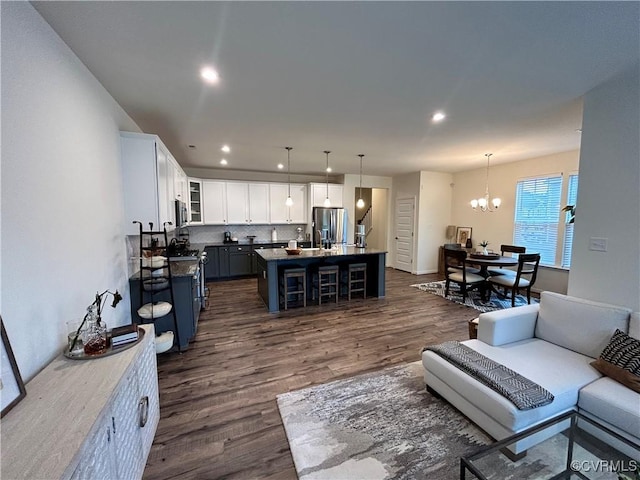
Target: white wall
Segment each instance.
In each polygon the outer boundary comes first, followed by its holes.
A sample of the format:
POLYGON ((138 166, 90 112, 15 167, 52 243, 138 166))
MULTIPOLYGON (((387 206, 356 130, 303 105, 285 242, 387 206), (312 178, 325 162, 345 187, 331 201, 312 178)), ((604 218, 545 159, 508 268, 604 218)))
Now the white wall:
MULTIPOLYGON (((375 188, 371 190, 372 194, 372 223, 373 229, 367 238, 367 246, 373 248, 384 250, 388 250, 389 222, 389 189, 375 188)), ((390 265, 388 255, 387 256, 387 265, 390 265)))
POLYGON ((119 163, 119 130, 136 131, 140 130, 28 2, 1 2, 2 24, 2 190, 1 295, 2 317, 23 378, 28 380, 63 350, 66 334, 65 321, 82 318, 96 291, 119 289, 126 298, 115 310, 107 307, 104 318, 111 327, 130 322, 121 174, 119 163))
POLYGON ((446 242, 446 227, 450 224, 452 199, 451 184, 454 177, 448 173, 429 172, 423 171, 420 175, 420 191, 417 211, 418 221, 416 244, 416 250, 414 256, 416 273, 421 274, 438 272, 438 263, 439 247, 446 242))
MULTIPOLYGON (((345 174, 343 178, 343 206, 347 209, 349 217, 348 238, 351 242, 355 241, 355 227, 356 217, 354 213, 356 210, 355 199, 356 191, 360 184, 360 175, 345 174)), ((377 188, 391 190, 393 185, 392 177, 388 177, 367 175, 362 175, 362 188, 377 188)), ((387 244, 391 246, 390 240, 391 220, 389 211, 384 227, 387 235, 387 244)), ((387 265, 392 265, 390 262, 390 256, 388 253, 386 259, 387 265)))
POLYGON ((638 64, 633 69, 620 75, 592 90, 585 95, 577 209, 575 225, 572 268, 569 278, 569 295, 626 306, 640 311, 640 141, 639 137, 640 101, 638 64), (607 252, 589 251, 590 237, 607 238, 607 252))
MULTIPOLYGON (((502 204, 498 211, 481 213, 472 209, 469 204, 470 200, 484 195, 486 179, 486 163, 479 159, 482 167, 478 169, 456 173, 453 177, 453 194, 451 223, 458 226, 472 227, 472 243, 475 248, 483 239, 490 242, 489 248, 498 251, 501 244, 513 244, 516 184, 519 179, 557 173, 564 173, 565 181, 569 174, 577 172, 579 167, 579 151, 575 150, 511 163, 490 165, 490 196, 501 198, 502 204)), ((539 274, 534 290, 547 290, 566 294, 569 273, 566 269, 540 267, 539 274)))

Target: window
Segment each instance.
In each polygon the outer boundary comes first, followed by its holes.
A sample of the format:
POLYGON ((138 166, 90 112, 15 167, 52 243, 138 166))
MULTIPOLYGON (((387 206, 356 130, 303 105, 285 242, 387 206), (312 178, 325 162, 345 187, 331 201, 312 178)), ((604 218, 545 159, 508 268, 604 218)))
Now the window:
MULTIPOLYGON (((569 212, 567 212, 565 222, 565 234, 563 247, 562 266, 568 268, 570 267, 571 261, 574 226, 574 223, 568 223, 570 218, 569 212)), ((566 205, 576 205, 577 199, 578 179, 578 175, 574 174, 569 176, 566 205)))
POLYGON ((561 206, 562 175, 524 179, 517 182, 514 230, 514 244, 525 246, 528 252, 540 253, 542 265, 556 265, 556 253, 561 206))

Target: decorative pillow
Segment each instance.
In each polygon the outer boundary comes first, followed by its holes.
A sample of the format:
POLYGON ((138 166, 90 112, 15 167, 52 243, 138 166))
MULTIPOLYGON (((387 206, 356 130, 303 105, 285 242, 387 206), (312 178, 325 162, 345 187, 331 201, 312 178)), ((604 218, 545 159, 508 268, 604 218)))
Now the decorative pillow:
POLYGON ((640 340, 631 337, 618 329, 617 329, 611 338, 609 343, 602 352, 599 358, 590 364, 603 374, 615 380, 633 390, 640 393, 640 340))

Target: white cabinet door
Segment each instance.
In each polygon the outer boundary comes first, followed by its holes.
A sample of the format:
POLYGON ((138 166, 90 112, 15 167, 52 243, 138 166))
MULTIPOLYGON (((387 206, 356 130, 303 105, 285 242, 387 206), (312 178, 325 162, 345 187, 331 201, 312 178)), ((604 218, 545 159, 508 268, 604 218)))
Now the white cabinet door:
MULTIPOLYGON (((159 219, 159 225, 154 225, 154 229, 158 230, 162 230, 164 223, 172 220, 171 219, 170 210, 168 206, 169 202, 168 181, 169 183, 169 153, 164 149, 160 143, 156 143, 156 152, 158 191, 159 219)), ((167 230, 171 229, 169 225, 167 225, 167 230)))
POLYGON ((249 224, 249 186, 247 183, 227 182, 226 187, 227 209, 227 224, 249 224))
POLYGON ((305 224, 307 221, 307 208, 306 203, 307 193, 307 189, 305 185, 291 185, 291 196, 294 204, 289 209, 289 223, 298 224, 305 224))
POLYGON ((112 480, 115 478, 119 478, 116 472, 116 462, 114 441, 110 417, 106 420, 102 421, 96 432, 86 441, 82 449, 79 453, 80 463, 71 476, 71 480, 112 480))
POLYGON ((307 210, 306 203, 307 190, 306 185, 292 184, 290 188, 291 196, 293 203, 292 207, 287 207, 285 202, 289 194, 289 184, 270 184, 270 219, 272 224, 302 224, 306 223, 307 210))
MULTIPOLYGON (((166 203, 167 211, 167 221, 172 223, 171 229, 175 229, 176 223, 175 206, 174 202, 176 197, 176 183, 177 171, 176 166, 170 154, 167 156, 166 169, 166 196, 160 201, 166 203)), ((169 226, 167 226, 167 230, 169 230, 169 226)))
POLYGON ((252 224, 268 224, 270 219, 269 216, 269 185, 265 183, 249 183, 248 187, 249 189, 249 222, 252 224))
POLYGON ((142 455, 145 460, 148 456, 153 442, 160 416, 158 380, 156 355, 154 342, 149 342, 136 365, 136 372, 138 387, 138 396, 137 423, 141 440, 142 455))
MULTIPOLYGON (((312 202, 311 207, 317 206, 322 207, 327 196, 327 184, 311 184, 311 200, 312 202)), ((328 184, 328 196, 331 203, 330 207, 343 207, 343 202, 342 196, 343 194, 343 186, 338 184, 328 184)))
POLYGON ((122 382, 111 407, 111 418, 115 451, 117 462, 117 477, 122 479, 135 478, 144 468, 144 462, 142 454, 142 446, 139 428, 139 409, 138 405, 139 399, 137 374, 133 368, 122 382))
POLYGON ((215 181, 203 180, 202 185, 202 211, 204 224, 227 224, 226 188, 225 182, 221 181, 215 181))
POLYGON ((289 207, 287 207, 285 203, 288 195, 288 184, 270 184, 269 202, 270 204, 270 223, 275 224, 284 224, 289 223, 290 216, 289 211, 289 207))

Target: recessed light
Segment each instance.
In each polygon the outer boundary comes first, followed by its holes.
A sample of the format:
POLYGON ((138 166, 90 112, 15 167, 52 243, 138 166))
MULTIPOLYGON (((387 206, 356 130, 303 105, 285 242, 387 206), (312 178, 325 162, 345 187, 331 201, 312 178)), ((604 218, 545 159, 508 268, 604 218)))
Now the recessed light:
POLYGON ((280 162, 277 166, 278 169, 283 169, 284 167, 285 166, 281 163, 280 162))
POLYGON ((330 173, 331 171, 332 173, 332 169, 330 166, 326 168, 326 171, 330 173))
POLYGON ((229 146, 225 144, 221 147, 221 151, 225 153, 230 153, 230 149, 231 150, 229 146))
POLYGON ((203 67, 200 72, 201 76, 206 82, 214 84, 219 82, 219 75, 217 71, 214 69, 210 67, 203 67))
POLYGON ((432 122, 437 123, 443 121, 446 117, 445 113, 438 111, 439 112, 435 112, 432 117, 432 122))
POLYGON ((220 162, 221 165, 227 165, 228 163, 226 159, 222 159, 220 162))

